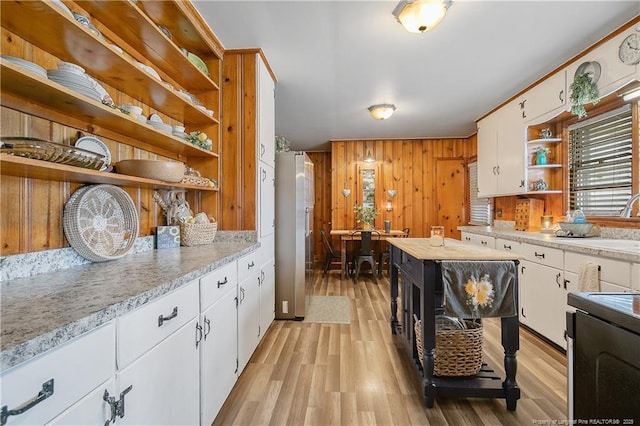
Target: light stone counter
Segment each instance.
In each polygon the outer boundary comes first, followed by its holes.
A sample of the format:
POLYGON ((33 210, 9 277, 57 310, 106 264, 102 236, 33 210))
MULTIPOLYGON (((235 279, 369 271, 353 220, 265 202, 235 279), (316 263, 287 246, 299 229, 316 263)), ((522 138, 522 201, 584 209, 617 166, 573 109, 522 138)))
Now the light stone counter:
POLYGON ((88 264, 59 271, 5 281, 1 283, 0 320, 0 372, 8 369, 157 298, 257 249, 259 243, 243 241, 230 241, 198 246, 148 251, 128 255, 114 261, 88 264))
MULTIPOLYGON (((503 227, 479 226, 463 226, 456 228, 461 231, 475 234, 507 239, 515 241, 533 244, 592 255, 612 258, 640 263, 640 249, 629 249, 623 248, 622 242, 619 250, 614 246, 598 247, 596 243, 600 240, 610 242, 611 238, 594 237, 590 238, 568 238, 558 237, 552 234, 545 234, 537 232, 516 231, 512 229, 503 227)), ((628 230, 628 239, 638 241, 637 230, 628 230)), ((627 234, 619 236, 623 239, 627 234)))

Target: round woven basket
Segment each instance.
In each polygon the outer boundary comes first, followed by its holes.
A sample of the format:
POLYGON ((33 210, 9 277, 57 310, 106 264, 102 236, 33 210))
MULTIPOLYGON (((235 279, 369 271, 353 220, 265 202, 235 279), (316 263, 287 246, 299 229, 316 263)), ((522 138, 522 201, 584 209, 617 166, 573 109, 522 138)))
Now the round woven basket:
POLYGON ((70 245, 83 257, 91 261, 100 262, 117 259, 127 254, 134 246, 139 230, 139 223, 137 211, 131 197, 123 190, 116 186, 104 184, 81 187, 74 192, 65 206, 63 217, 63 227, 65 235, 70 245))
MULTIPOLYGON (((465 321, 466 329, 458 330, 436 330, 436 344, 434 360, 434 376, 472 376, 477 374, 480 370, 482 366, 483 354, 483 333, 482 324, 471 321, 465 321)), ((422 322, 414 314, 414 327, 417 350, 420 363, 422 366, 424 352, 422 338, 422 322)))
POLYGON ((180 224, 181 230, 180 237, 182 246, 189 246, 207 244, 213 242, 217 231, 217 222, 211 222, 213 223, 193 224, 188 224, 184 223, 180 224))

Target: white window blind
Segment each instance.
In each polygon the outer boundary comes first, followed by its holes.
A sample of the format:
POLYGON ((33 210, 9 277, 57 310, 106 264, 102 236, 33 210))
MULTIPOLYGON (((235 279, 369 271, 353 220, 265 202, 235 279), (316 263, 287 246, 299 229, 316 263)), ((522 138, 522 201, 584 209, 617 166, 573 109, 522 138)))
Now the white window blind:
POLYGON ((630 104, 620 108, 569 127, 569 206, 572 210, 580 207, 587 216, 618 216, 631 195, 632 187, 632 116, 630 104))
POLYGON ((469 175, 470 185, 469 189, 470 199, 470 219, 469 224, 474 225, 486 225, 490 224, 490 199, 485 197, 480 198, 477 196, 478 192, 478 166, 477 162, 469 163, 469 175))

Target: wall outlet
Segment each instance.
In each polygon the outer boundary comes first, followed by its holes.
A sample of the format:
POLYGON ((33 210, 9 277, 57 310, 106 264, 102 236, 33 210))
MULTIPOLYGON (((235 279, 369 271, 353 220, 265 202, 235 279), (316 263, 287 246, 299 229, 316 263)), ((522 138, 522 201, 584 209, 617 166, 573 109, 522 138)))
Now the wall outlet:
POLYGON ((282 311, 285 315, 286 314, 289 312, 288 307, 288 301, 283 301, 282 304, 282 311))

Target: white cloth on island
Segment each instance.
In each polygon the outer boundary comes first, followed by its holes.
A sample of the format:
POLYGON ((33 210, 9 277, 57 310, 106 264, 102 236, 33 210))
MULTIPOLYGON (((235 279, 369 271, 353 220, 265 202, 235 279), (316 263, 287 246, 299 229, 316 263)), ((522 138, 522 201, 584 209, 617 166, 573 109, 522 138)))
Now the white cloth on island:
POLYGON ((600 292, 600 281, 599 274, 600 268, 598 264, 588 262, 583 264, 579 267, 578 276, 578 291, 583 292, 600 292))
POLYGON ((517 270, 513 261, 441 261, 441 269, 444 295, 443 304, 445 315, 468 319, 472 318, 509 317, 517 315, 516 300, 516 286, 517 270))

